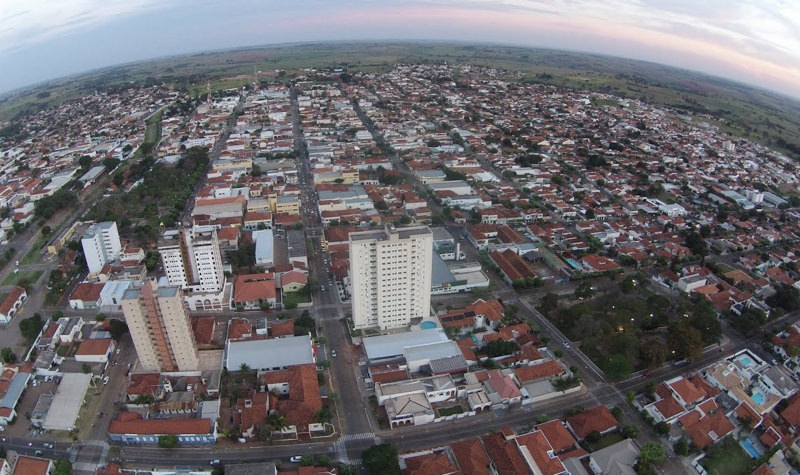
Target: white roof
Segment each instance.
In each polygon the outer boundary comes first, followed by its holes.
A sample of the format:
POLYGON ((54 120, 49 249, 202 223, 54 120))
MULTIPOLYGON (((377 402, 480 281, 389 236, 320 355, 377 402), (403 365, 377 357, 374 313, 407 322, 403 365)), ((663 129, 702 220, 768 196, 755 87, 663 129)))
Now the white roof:
POLYGON ((272 339, 228 342, 225 367, 230 371, 237 371, 243 363, 248 365, 252 370, 260 370, 281 369, 288 366, 303 364, 315 363, 314 355, 309 334, 300 336, 272 339))
POLYGON ((427 330, 417 330, 406 332, 370 337, 366 337, 362 339, 363 346, 368 359, 372 360, 404 355, 406 348, 414 346, 448 341, 449 340, 442 329, 429 329, 427 330))
POLYGON ((58 387, 50 408, 42 426, 46 429, 55 430, 69 430, 74 426, 86 392, 91 381, 92 375, 79 373, 65 373, 58 387))

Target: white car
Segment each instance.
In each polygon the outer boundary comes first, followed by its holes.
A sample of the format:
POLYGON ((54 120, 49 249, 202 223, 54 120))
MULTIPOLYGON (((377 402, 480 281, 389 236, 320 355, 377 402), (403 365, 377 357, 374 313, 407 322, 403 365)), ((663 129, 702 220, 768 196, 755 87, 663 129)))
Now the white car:
POLYGON ((293 456, 290 458, 290 462, 293 463, 298 463, 300 462, 302 457, 300 456, 293 456))

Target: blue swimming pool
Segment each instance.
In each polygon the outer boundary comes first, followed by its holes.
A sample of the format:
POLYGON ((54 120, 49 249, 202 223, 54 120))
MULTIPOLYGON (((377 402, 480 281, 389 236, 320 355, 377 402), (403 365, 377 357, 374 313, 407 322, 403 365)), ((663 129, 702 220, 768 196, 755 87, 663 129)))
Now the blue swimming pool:
POLYGON ((421 329, 433 329, 437 328, 437 326, 435 322, 429 321, 425 321, 420 324, 421 329))
POLYGON ((763 393, 759 392, 755 392, 751 397, 752 400, 758 405, 762 405, 764 402, 765 397, 764 397, 763 393))
POLYGON ((758 459, 762 454, 755 447, 749 438, 740 442, 740 444, 747 453, 754 459, 758 459))
POLYGON ((743 366, 749 366, 753 363, 751 359, 750 358, 745 356, 746 357, 741 357, 739 360, 743 366))

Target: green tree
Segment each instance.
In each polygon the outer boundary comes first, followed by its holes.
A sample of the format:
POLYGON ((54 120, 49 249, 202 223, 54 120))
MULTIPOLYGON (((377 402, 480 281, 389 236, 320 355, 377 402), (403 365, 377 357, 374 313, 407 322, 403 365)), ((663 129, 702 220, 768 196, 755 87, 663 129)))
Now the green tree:
POLYGON ((587 435, 585 439, 588 443, 593 444, 594 444, 600 441, 602 437, 602 435, 599 431, 595 430, 593 431, 592 431, 588 434, 587 435))
POLYGON ((684 319, 680 319, 669 326, 667 338, 668 346, 675 360, 689 359, 695 362, 702 354, 703 342, 700 333, 684 319))
POLYGON ((73 471, 71 463, 67 460, 63 459, 60 459, 55 461, 54 465, 54 469, 51 475, 72 475, 73 471))
POLYGON ((33 341, 39 334, 43 327, 44 323, 41 317, 37 312, 31 317, 21 320, 19 326, 21 335, 29 341, 33 341))
POLYGON ((665 362, 667 349, 663 343, 659 340, 650 338, 644 341, 640 344, 639 351, 639 356, 648 368, 655 368, 660 366, 665 362))
POLYGON ((628 426, 623 429, 623 434, 626 438, 631 439, 635 439, 640 434, 640 430, 638 427, 634 426, 628 426))
POLYGON ((128 327, 126 323, 122 321, 117 319, 113 319, 110 323, 110 334, 114 340, 119 341, 124 335, 128 333, 128 327))
POLYGON ((5 347, 0 350, 0 354, 4 363, 12 363, 16 362, 17 358, 12 349, 8 347, 5 347))
POLYGON ((314 465, 314 461, 312 456, 310 455, 303 455, 302 457, 301 455, 300 463, 299 461, 300 466, 312 466, 314 465))
POLYGON ((633 372, 634 366, 628 358, 621 354, 617 353, 605 360, 601 366, 602 368, 609 378, 616 379, 628 376, 633 372))
POLYGON ((398 461, 398 455, 396 447, 392 444, 380 444, 372 447, 363 452, 361 458, 364 465, 371 474, 380 475, 400 475, 401 473, 398 461))
POLYGON ((164 435, 159 436, 158 443, 158 447, 168 449, 174 448, 178 446, 178 435, 164 435))
POLYGON ((681 438, 681 439, 673 445, 673 449, 676 454, 682 456, 688 456, 690 452, 689 448, 689 444, 685 438, 681 438))
POLYGON ((660 443, 654 442, 647 442, 641 448, 639 457, 637 461, 637 466, 649 467, 660 464, 664 460, 666 456, 664 448, 660 443))

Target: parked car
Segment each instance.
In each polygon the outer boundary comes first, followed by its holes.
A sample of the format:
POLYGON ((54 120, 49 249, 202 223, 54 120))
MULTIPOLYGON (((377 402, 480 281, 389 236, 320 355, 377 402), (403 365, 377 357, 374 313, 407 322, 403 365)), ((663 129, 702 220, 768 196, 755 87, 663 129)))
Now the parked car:
POLYGON ((45 443, 44 442, 43 447, 49 449, 53 449, 54 447, 55 446, 51 443, 45 443))
POLYGON ((298 463, 300 462, 302 457, 298 455, 299 456, 293 456, 290 458, 290 462, 293 463, 298 463))

